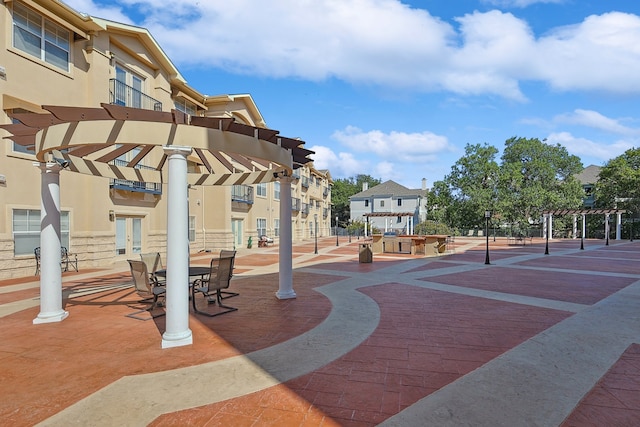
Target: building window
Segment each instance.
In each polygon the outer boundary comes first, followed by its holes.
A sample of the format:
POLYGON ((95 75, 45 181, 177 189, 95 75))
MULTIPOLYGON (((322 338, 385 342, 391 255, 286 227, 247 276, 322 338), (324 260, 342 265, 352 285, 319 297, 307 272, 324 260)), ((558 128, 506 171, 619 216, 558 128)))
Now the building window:
POLYGON ((194 216, 189 216, 189 221, 188 219, 189 225, 188 234, 190 243, 191 242, 195 242, 196 238, 196 217, 194 216))
POLYGON ((197 106, 192 102, 181 97, 176 99, 174 103, 176 110, 192 116, 195 116, 197 113, 197 106))
POLYGON ((397 199, 397 206, 402 206, 402 199, 398 198, 400 199, 397 199))
POLYGON ((380 203, 380 207, 384 207, 384 200, 381 200, 380 203))
POLYGON ((369 200, 365 200, 364 202, 364 206, 367 207, 369 206, 369 200))
POLYGON ((258 218, 257 221, 257 231, 258 237, 265 235, 267 235, 266 225, 268 221, 264 218, 258 218))
POLYGON ((257 190, 256 192, 257 196, 267 197, 267 188, 266 183, 259 183, 261 184, 257 184, 257 190))
MULTIPOLYGON (((22 146, 14 142, 12 144, 12 148, 13 152, 30 154, 34 154, 34 153, 28 150, 26 146, 22 146)), ((32 112, 22 109, 18 108, 16 109, 12 109, 7 111, 7 112, 24 114, 22 113, 30 113, 32 112)), ((17 119, 12 119, 12 123, 15 124, 20 123, 17 119)))
POLYGON ((278 181, 274 182, 274 199, 276 200, 280 200, 280 182, 276 182, 278 181))
POLYGON ((47 63, 68 72, 69 68, 70 36, 69 31, 57 25, 28 8, 18 3, 14 2, 13 13, 13 46, 18 49, 24 52, 34 56, 47 63))
POLYGON ((144 89, 144 78, 138 75, 133 73, 117 63, 116 68, 116 73, 115 100, 115 105, 127 106, 135 108, 142 108, 143 101, 142 100, 144 89))
MULTIPOLYGON (((14 249, 14 255, 33 255, 35 248, 40 246, 40 210, 20 209, 13 209, 13 227, 14 249)), ((69 248, 69 212, 63 211, 60 216, 61 246, 69 248)))
POLYGON ((279 237, 279 219, 274 219, 274 237, 279 237))

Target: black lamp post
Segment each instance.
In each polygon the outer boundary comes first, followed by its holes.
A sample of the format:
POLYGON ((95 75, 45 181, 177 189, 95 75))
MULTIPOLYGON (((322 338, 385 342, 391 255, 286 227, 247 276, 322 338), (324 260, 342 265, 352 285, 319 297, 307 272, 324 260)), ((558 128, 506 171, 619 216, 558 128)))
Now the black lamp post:
POLYGON ((581 244, 580 249, 583 250, 584 250, 584 236, 586 228, 585 223, 585 214, 582 214, 582 225, 581 240, 581 244))
POLYGON ((317 224, 318 215, 316 214, 314 214, 315 228, 315 247, 314 254, 318 254, 318 236, 317 238, 318 232, 318 222, 317 224))
POLYGON ((485 211, 485 226, 486 246, 486 251, 485 264, 488 265, 490 264, 489 247, 489 228, 488 224, 491 213, 490 211, 485 211))
POLYGON ((338 216, 336 216, 335 232, 336 236, 336 246, 339 246, 338 235, 338 216))
POLYGON ((546 238, 545 251, 545 255, 548 255, 549 253, 549 244, 550 224, 550 216, 548 213, 545 218, 546 230, 545 236, 546 238))

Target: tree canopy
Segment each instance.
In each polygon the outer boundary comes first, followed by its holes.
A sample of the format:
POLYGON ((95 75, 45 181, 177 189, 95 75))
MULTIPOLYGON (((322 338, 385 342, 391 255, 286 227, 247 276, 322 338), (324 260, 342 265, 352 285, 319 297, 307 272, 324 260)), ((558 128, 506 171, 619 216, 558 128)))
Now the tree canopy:
POLYGON ((380 184, 382 180, 373 178, 369 175, 360 174, 353 177, 342 179, 338 179, 334 181, 331 193, 331 197, 333 205, 333 213, 339 217, 338 222, 344 226, 350 218, 350 206, 349 197, 362 191, 362 187, 363 183, 367 182, 370 188, 380 184))
POLYGON ((513 137, 505 142, 505 147, 499 164, 496 160, 498 149, 488 144, 467 145, 463 156, 452 166, 451 173, 447 175, 442 183, 435 186, 436 194, 430 196, 430 202, 447 203, 446 213, 440 214, 449 224, 460 228, 482 226, 486 210, 492 211, 492 217, 523 227, 538 221, 543 210, 554 209, 572 209, 582 206, 583 189, 574 176, 582 170, 582 163, 578 157, 570 154, 563 146, 546 144, 536 138, 513 137))
POLYGON ((628 209, 632 212, 637 214, 640 209, 640 148, 631 148, 621 155, 610 160, 601 168, 598 181, 596 184, 596 203, 597 207, 612 208, 616 207, 619 208, 628 209))

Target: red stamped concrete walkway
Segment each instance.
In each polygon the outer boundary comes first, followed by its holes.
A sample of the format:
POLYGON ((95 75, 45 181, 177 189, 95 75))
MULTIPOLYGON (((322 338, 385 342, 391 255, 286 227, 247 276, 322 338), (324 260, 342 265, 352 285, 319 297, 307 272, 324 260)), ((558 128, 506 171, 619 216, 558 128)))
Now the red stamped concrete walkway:
MULTIPOLYGON (((29 278, 0 281, 0 420, 6 425, 301 426, 447 425, 640 426, 640 268, 640 243, 587 241, 582 252, 578 241, 550 241, 550 255, 545 255, 542 240, 526 246, 508 246, 504 240, 490 241, 491 265, 485 265, 485 241, 457 239, 455 252, 434 259, 391 254, 375 255, 373 264, 358 263, 359 240, 319 240, 319 254, 314 254, 314 241, 293 247, 295 300, 276 300, 278 247, 242 249, 238 255, 232 287, 241 294, 228 302, 240 310, 215 318, 190 315, 194 345, 161 350, 164 317, 142 322, 124 316, 138 307, 125 268, 64 274, 65 307, 70 316, 61 323, 32 325, 38 311, 38 283, 29 278)), ((212 254, 192 255, 192 262, 207 265, 212 254)))

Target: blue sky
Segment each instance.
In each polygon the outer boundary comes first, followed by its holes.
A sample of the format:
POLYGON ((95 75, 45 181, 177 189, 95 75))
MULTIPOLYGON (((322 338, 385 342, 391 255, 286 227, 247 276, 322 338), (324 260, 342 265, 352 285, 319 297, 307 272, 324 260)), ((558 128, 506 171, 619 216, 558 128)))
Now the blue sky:
POLYGON ((640 143, 640 1, 621 0, 337 0, 65 0, 79 12, 147 28, 192 87, 207 95, 251 93, 267 124, 287 137, 300 137, 312 151, 316 169, 329 169, 334 179, 367 174, 384 181, 390 179, 410 188, 420 188, 422 178, 426 178, 429 186, 446 175, 467 144, 488 143, 502 149, 505 140, 513 136, 547 138, 547 143, 561 143, 585 165, 599 165, 640 143))

